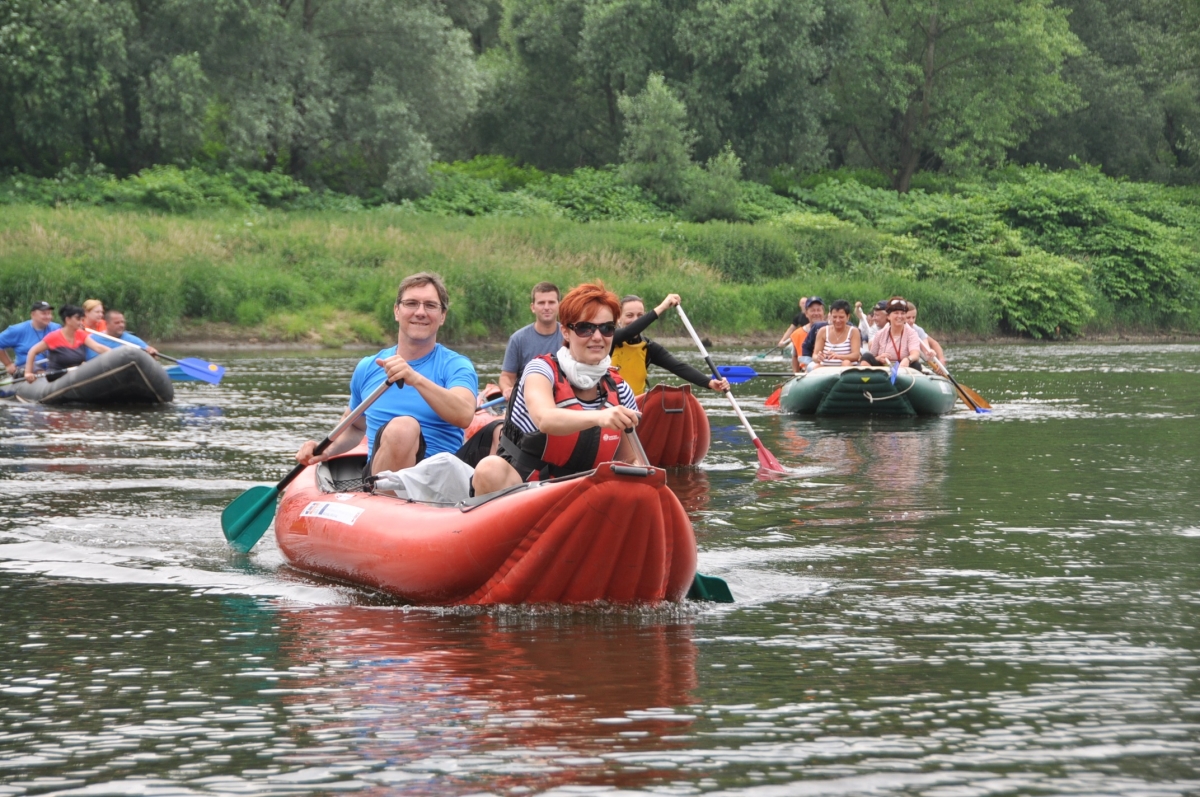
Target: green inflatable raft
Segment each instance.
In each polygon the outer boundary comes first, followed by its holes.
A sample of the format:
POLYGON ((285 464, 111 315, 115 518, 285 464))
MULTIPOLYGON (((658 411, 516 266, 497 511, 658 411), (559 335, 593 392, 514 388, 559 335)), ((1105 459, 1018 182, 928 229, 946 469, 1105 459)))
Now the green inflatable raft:
POLYGON ((865 366, 843 367, 822 367, 795 377, 783 386, 780 395, 780 407, 788 412, 824 416, 868 415, 902 416, 927 416, 946 414, 954 408, 956 393, 950 381, 941 376, 926 374, 910 369, 900 369, 894 384, 889 381, 889 368, 865 366))

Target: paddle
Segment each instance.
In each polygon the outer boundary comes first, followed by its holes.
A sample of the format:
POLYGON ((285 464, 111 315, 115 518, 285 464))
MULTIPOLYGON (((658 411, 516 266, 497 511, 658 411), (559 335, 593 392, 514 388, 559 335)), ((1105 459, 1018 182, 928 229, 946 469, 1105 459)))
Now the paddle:
MULTIPOLYGON (((733 603, 734 599, 726 582, 720 578, 701 574, 697 572, 686 596, 689 599, 693 600, 723 603, 733 603)), ((641 462, 648 467, 652 467, 634 427, 625 430, 630 442, 641 462)))
POLYGON ((898 374, 899 368, 899 361, 893 363, 889 371, 889 381, 891 385, 894 385, 898 374))
MULTIPOLYGON (((262 485, 253 487, 246 491, 225 508, 221 517, 222 530, 230 546, 240 552, 246 553, 256 544, 273 520, 278 496, 307 466, 299 463, 274 487, 262 485)), ((385 381, 335 427, 333 431, 314 448, 314 456, 323 453, 341 433, 347 429, 389 388, 392 383, 385 381)), ((402 387, 404 382, 397 382, 397 387, 402 387)))
POLYGON ((792 377, 796 375, 789 372, 757 372, 754 368, 747 366, 718 366, 717 370, 720 376, 728 380, 730 384, 741 384, 759 376, 774 377, 792 377))
MULTIPOLYGON (((225 372, 225 368, 198 358, 189 358, 177 359, 159 352, 156 356, 177 364, 186 373, 196 379, 212 384, 219 384, 225 372)), ((134 342, 127 341, 93 330, 89 330, 90 334, 124 345, 138 347, 134 342)))
POLYGON ((781 407, 781 399, 782 385, 779 385, 770 395, 765 402, 765 407, 781 407))
POLYGON ((777 345, 772 348, 762 353, 755 355, 755 359, 764 359, 768 356, 773 352, 779 350, 783 348, 781 345, 777 345))
POLYGON ((502 396, 501 397, 491 400, 482 404, 477 407, 477 410, 484 409, 499 405, 504 403, 508 400, 502 396))
POLYGON ((926 355, 926 359, 935 372, 949 379, 955 387, 963 401, 978 414, 983 414, 991 412, 991 404, 973 390, 958 383, 945 367, 922 341, 922 353, 926 355))
MULTIPOLYGON (((787 473, 786 469, 777 460, 765 447, 746 418, 731 391, 726 390, 725 394, 739 419, 748 432, 757 450, 760 467, 765 470, 778 473, 787 473)), ((677 305, 676 308, 682 321, 709 367, 711 373, 719 377, 719 372, 712 359, 689 320, 681 305, 677 305)))

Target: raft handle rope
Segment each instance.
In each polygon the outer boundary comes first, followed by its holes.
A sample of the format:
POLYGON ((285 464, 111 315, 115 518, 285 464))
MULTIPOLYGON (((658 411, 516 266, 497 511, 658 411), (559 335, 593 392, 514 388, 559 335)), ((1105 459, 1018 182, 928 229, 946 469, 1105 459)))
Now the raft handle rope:
POLYGON ((916 380, 915 375, 910 375, 910 385, 903 390, 886 397, 876 398, 869 390, 862 390, 863 395, 867 398, 868 402, 872 404, 877 402, 881 402, 901 397, 915 386, 916 380))

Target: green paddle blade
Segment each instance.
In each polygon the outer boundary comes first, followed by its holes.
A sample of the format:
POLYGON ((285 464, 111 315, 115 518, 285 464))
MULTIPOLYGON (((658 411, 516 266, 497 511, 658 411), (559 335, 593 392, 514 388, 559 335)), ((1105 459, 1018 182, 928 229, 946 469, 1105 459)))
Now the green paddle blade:
POLYGON ((696 573, 691 587, 686 597, 691 600, 724 603, 735 603, 734 599, 727 583, 721 578, 696 573))
POLYGON ((222 512, 221 521, 224 534, 231 547, 240 552, 248 552, 263 535, 273 520, 279 491, 278 487, 260 485, 249 489, 236 499, 222 512))

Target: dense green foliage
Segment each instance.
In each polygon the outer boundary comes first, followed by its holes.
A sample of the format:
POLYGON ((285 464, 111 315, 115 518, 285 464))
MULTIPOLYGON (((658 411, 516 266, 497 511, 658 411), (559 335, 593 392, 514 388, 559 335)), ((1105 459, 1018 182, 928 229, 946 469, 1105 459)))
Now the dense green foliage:
POLYGON ((678 205, 695 200, 694 217, 726 218, 728 210, 712 204, 712 186, 652 183, 637 167, 674 152, 668 173, 679 173, 690 158, 703 165, 730 148, 749 177, 764 181, 775 168, 801 176, 823 167, 873 168, 904 192, 923 171, 962 175, 1009 160, 1066 168, 1083 161, 1112 174, 1180 183, 1200 179, 1200 7, 1192 0, 921 0, 898 5, 877 0, 310 0, 242 0, 236 3, 63 0, 9 0, 0 23, 0 169, 46 176, 99 164, 122 177, 159 164, 282 172, 315 189, 332 188, 373 203, 423 195, 433 188, 429 163, 492 153, 557 173, 629 163, 631 181, 678 205))
MULTIPOLYGON (((156 332, 170 332, 187 316, 254 327, 306 308, 347 309, 387 324, 378 307, 406 268, 429 267, 455 275, 471 320, 452 333, 469 336, 500 335, 524 319, 523 285, 552 275, 566 283, 597 274, 650 295, 673 290, 730 301, 721 320, 715 303, 706 319, 714 330, 765 331, 788 317, 798 296, 817 292, 870 302, 895 292, 919 300, 931 328, 985 334, 997 330, 1043 337, 1066 337, 1091 329, 1195 329, 1194 315, 1186 311, 1200 295, 1200 190, 1116 181, 1090 169, 1061 174, 1032 168, 993 172, 986 181, 931 181, 904 195, 891 190, 882 174, 842 172, 797 182, 776 179, 776 193, 757 183, 739 182, 717 196, 737 198, 730 211, 742 222, 691 223, 690 207, 673 208, 621 180, 614 170, 579 169, 573 175, 549 175, 496 158, 439 167, 433 192, 420 200, 368 208, 349 196, 309 192, 286 176, 232 173, 217 179, 200 170, 157 169, 123 181, 95 173, 60 179, 12 178, 0 182, 0 197, 15 220, 29 215, 71 247, 61 259, 28 256, 9 240, 0 251, 7 275, 0 283, 0 306, 15 316, 34 294, 74 299, 79 290, 143 310, 156 332), (124 268, 123 259, 91 254, 109 235, 94 231, 81 239, 69 224, 33 212, 29 205, 57 205, 69 220, 71 206, 93 205, 191 212, 192 222, 125 213, 89 217, 94 225, 225 229, 233 210, 245 224, 190 243, 169 258, 124 268), (293 230, 346 223, 373 232, 369 255, 341 236, 343 249, 293 230), (389 239, 391 229, 433 231, 451 255, 412 257, 411 237, 389 239), (456 234, 471 242, 493 237, 496 254, 479 260, 472 242, 456 248, 447 239, 456 234), (228 250, 230 234, 239 244, 224 258, 212 254, 213 241, 228 250), (121 278, 120 285, 88 278, 93 262, 106 280, 121 278)), ((20 222, 11 221, 9 237, 25 235, 20 222)), ((711 163, 699 173, 711 176, 720 170, 711 163)), ((303 329, 303 321, 292 319, 288 329, 303 329)))
MULTIPOLYGON (((912 290, 938 289, 989 298, 978 327, 1043 337, 1070 336, 1090 329, 1179 327, 1198 295, 1200 217, 1194 185, 1200 174, 1200 2, 1159 0, 727 0, 245 0, 233 3, 64 0, 10 0, 0 20, 0 204, 178 214, 245 214, 251 225, 282 212, 389 219, 466 230, 534 224, 569 261, 596 227, 635 253, 642 269, 646 250, 693 263, 721 291, 746 291, 748 330, 779 320, 757 302, 770 285, 846 280, 880 289, 898 279, 912 290)), ((203 317, 256 328, 302 309, 335 308, 337 295, 373 297, 349 302, 355 314, 376 300, 374 274, 324 280, 321 268, 340 269, 338 252, 315 256, 299 245, 277 266, 174 286, 182 306, 146 300, 162 332, 184 317, 203 317)), ((523 311, 502 296, 527 276, 465 268, 460 275, 477 334, 494 334, 523 311)), ((170 279, 184 279, 193 261, 179 256, 170 279)), ((45 262, 47 275, 69 273, 61 263, 45 262)), ((621 274, 624 281, 658 278, 649 272, 621 274)), ((26 301, 13 293, 0 296, 10 309, 26 301)), ((116 297, 152 289, 129 283, 116 297)))

